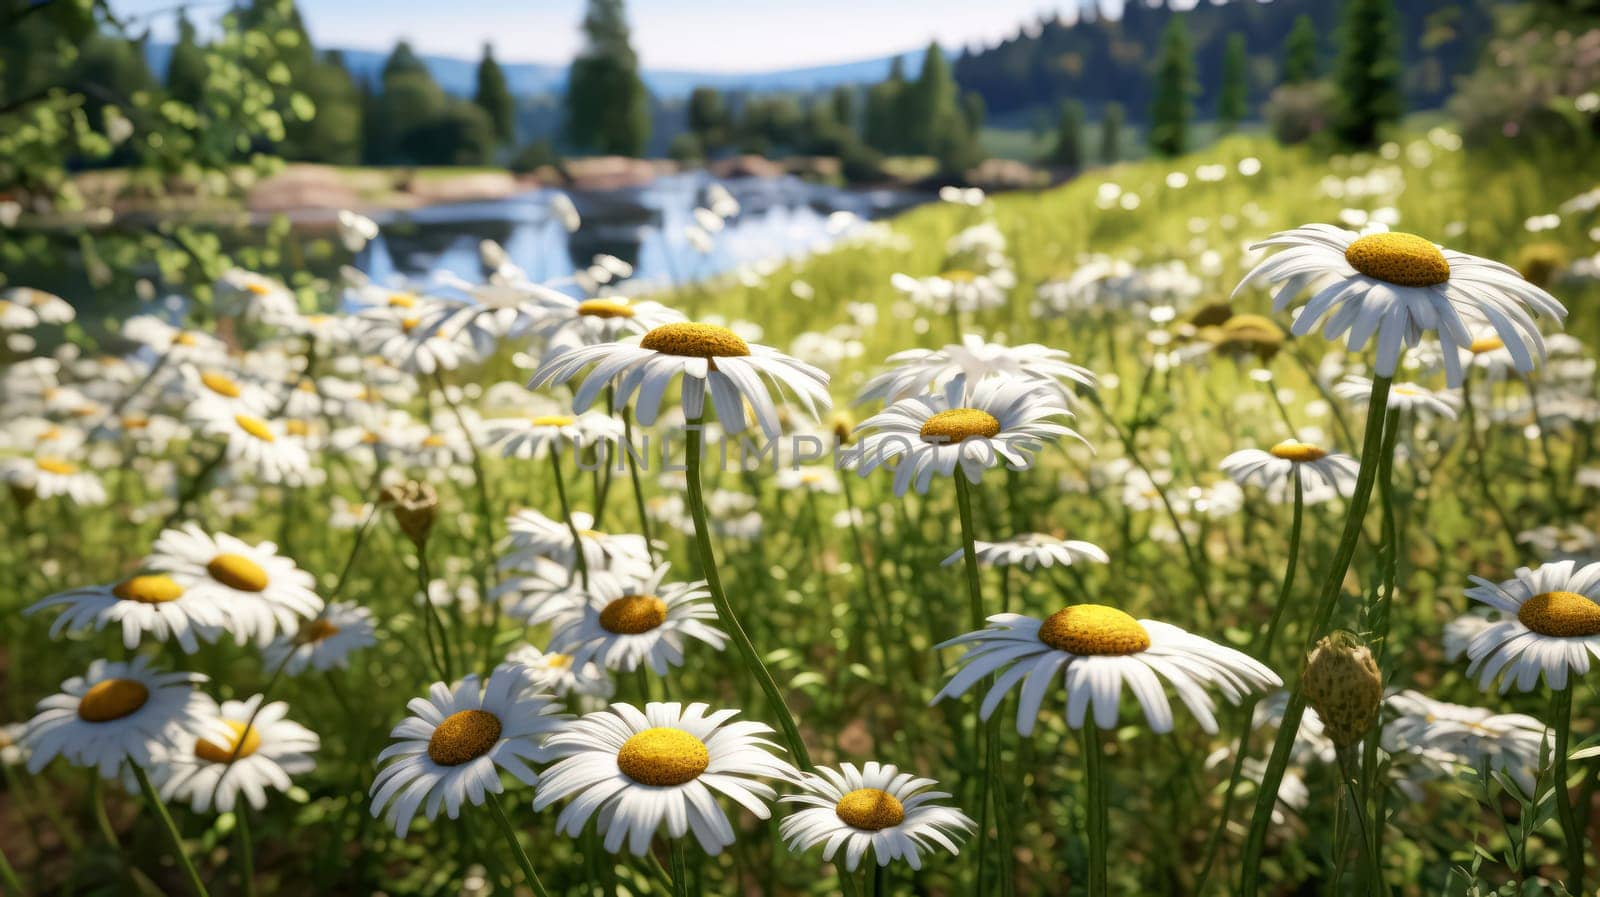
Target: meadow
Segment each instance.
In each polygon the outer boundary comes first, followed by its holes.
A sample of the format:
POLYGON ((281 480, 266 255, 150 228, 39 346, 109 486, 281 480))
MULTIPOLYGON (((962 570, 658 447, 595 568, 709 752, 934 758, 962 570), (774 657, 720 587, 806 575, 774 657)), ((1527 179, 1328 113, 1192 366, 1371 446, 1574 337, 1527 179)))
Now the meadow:
MULTIPOLYGON (((862 224, 831 252, 645 296, 618 298, 600 261, 581 302, 527 281, 488 246, 484 284, 301 282, 298 295, 267 274, 236 272, 177 326, 148 317, 48 351, 8 340, 0 447, 9 488, 0 596, 2 882, 19 893, 642 894, 1595 894, 1600 700, 1584 651, 1599 657, 1600 560, 1595 345, 1600 342, 1600 188, 1583 146, 1467 150, 1449 129, 1418 127, 1374 152, 1331 156, 1241 135, 1189 156, 1100 168, 1049 191, 992 196, 960 191, 884 224, 862 224), (1545 357, 1523 365, 1515 311, 1471 321, 1462 386, 1450 386, 1437 321, 1374 388, 1375 350, 1304 333, 1248 273, 1271 254, 1254 242, 1315 222, 1362 234, 1399 231, 1511 266, 1566 307, 1565 323, 1541 314, 1545 357), (866 459, 892 435, 1009 436, 1015 413, 1027 463, 966 479, 947 454, 835 469, 834 457, 866 459), (1480 641, 1518 621, 1547 619, 1572 682, 1523 665, 1481 679, 1480 641), (1032 655, 981 672, 970 639, 1002 613, 1022 615, 1032 655), (1468 594, 1536 567, 1552 578, 1570 560, 1570 582, 1542 588, 1545 618, 1468 594), (86 697, 96 678, 145 682, 143 671, 91 669, 97 659, 203 675, 199 710, 185 680, 86 697), (677 453, 597 466, 595 446, 648 435, 677 453), (615 373, 641 335, 651 372, 586 386, 573 357, 615 373), (927 785, 876 774, 801 779, 796 768, 890 763, 927 785), (92 727, 151 714, 170 691, 178 706, 131 741, 92 727), (77 624, 56 626, 61 607, 27 609, 51 595, 97 588, 77 624), (694 701, 738 712, 717 737, 679 719, 694 701), (700 431, 679 383, 720 371, 700 431), (77 713, 66 740, 41 734, 45 698, 77 713), (620 790, 570 799, 596 762, 620 790), (271 755, 280 737, 283 775, 245 767, 271 755), (751 418, 747 461, 730 416, 751 418), (604 708, 678 701, 644 716, 604 708), (894 488, 914 460, 931 479, 894 488), (801 434, 827 449, 797 463, 801 434), (954 413, 994 399, 983 420, 954 413), (957 345, 942 357, 890 356, 957 345)), ((13 337, 64 313, 47 299, 13 292, 0 323, 13 337)), ((740 213, 708 195, 706 223, 740 213)))

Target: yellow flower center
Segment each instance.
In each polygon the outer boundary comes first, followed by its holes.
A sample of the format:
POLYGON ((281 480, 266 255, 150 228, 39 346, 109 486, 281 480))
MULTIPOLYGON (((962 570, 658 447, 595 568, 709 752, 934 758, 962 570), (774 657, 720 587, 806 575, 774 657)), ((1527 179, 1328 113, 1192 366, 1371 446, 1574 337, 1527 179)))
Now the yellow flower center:
POLYGON ((271 285, 263 281, 253 281, 246 283, 245 289, 252 294, 259 296, 264 296, 269 294, 273 291, 271 285))
POLYGON ((143 429, 149 426, 150 420, 149 416, 134 414, 126 415, 121 418, 121 424, 125 430, 138 430, 143 429))
POLYGON ((549 427, 563 427, 571 425, 576 419, 572 416, 560 415, 539 415, 532 417, 531 422, 534 426, 549 427))
POLYGON ((227 763, 250 756, 257 751, 260 745, 260 736, 253 726, 247 729, 245 723, 232 720, 221 720, 233 733, 225 746, 203 739, 197 741, 195 748, 195 756, 212 763, 227 763))
POLYGON ((414 316, 403 318, 400 323, 403 332, 410 334, 420 323, 420 318, 414 316))
POLYGON ((870 831, 877 831, 901 824, 904 819, 904 808, 899 800, 886 792, 875 788, 860 788, 845 794, 836 805, 836 814, 841 821, 855 828, 870 831))
POLYGON ((119 583, 112 588, 113 595, 121 600, 139 602, 149 604, 160 604, 175 600, 182 596, 184 590, 177 582, 168 576, 159 574, 134 576, 119 583))
POLYGON ((705 744, 693 735, 679 729, 667 727, 655 727, 639 732, 628 739, 617 753, 618 770, 640 784, 659 787, 678 786, 696 778, 709 767, 709 753, 705 744))
POLYGON ((965 269, 951 269, 943 272, 939 275, 944 280, 955 283, 970 283, 974 282, 977 276, 975 272, 965 269))
POLYGON ((95 723, 108 722, 126 717, 136 712, 145 705, 149 697, 149 691, 145 685, 137 681, 125 679, 109 679, 97 683, 89 688, 80 700, 77 713, 83 721, 95 723))
POLYGON ((275 442, 275 436, 265 420, 248 415, 238 414, 235 418, 236 424, 249 435, 266 442, 275 442))
POLYGON ((1583 637, 1600 635, 1600 604, 1578 593, 1567 591, 1553 591, 1535 595, 1522 604, 1518 612, 1518 620, 1529 629, 1542 635, 1554 637, 1583 637))
POLYGON ((984 410, 973 408, 955 408, 936 413, 926 420, 920 429, 920 436, 925 442, 941 444, 956 443, 972 437, 992 438, 999 434, 1001 426, 997 418, 984 410))
POLYGON ((1436 245, 1423 237, 1403 232, 1369 234, 1356 240, 1345 250, 1345 258, 1350 265, 1362 274, 1393 284, 1411 287, 1430 286, 1446 282, 1450 275, 1450 266, 1436 245))
MULTIPOLYGON (((310 430, 310 425, 307 420, 299 419, 290 419, 285 422, 285 432, 290 435, 303 437, 309 434, 310 430)), ((269 437, 268 441, 272 441, 269 437)))
POLYGON ((1475 339, 1470 345, 1469 350, 1475 355, 1482 354, 1495 351, 1504 348, 1504 343, 1502 339, 1496 336, 1486 336, 1475 339))
POLYGON ((35 465, 41 470, 53 474, 68 476, 78 473, 79 469, 76 465, 63 459, 52 457, 43 457, 35 459, 35 465))
POLYGON ((474 709, 459 711, 446 718, 438 725, 430 739, 427 751, 432 761, 441 766, 458 766, 487 754, 494 746, 503 731, 499 717, 487 711, 474 709))
POLYGON ((186 346, 193 346, 197 344, 198 338, 194 333, 186 332, 180 332, 173 337, 173 345, 186 346))
POLYGON ((640 634, 655 629, 664 623, 667 615, 667 604, 655 595, 626 595, 609 602, 601 611, 599 617, 600 625, 609 632, 616 634, 640 634))
POLYGON ((742 338, 727 328, 715 325, 687 322, 679 322, 659 326, 648 332, 641 341, 640 347, 675 356, 708 358, 746 356, 750 355, 749 345, 742 338))
POLYGON ((1314 462, 1326 457, 1328 452, 1312 444, 1290 439, 1273 446, 1268 452, 1275 457, 1297 463, 1314 462))
POLYGON ((1080 604, 1066 607, 1045 619, 1038 632, 1040 641, 1056 649, 1079 655, 1124 655, 1142 652, 1150 647, 1151 641, 1148 632, 1135 618, 1119 609, 1099 604, 1080 604))
POLYGON ((242 391, 239 385, 232 379, 225 374, 217 371, 208 371, 201 374, 199 379, 205 387, 215 393, 228 398, 238 398, 242 391))
POLYGON ((216 556, 209 562, 206 569, 211 577, 221 583, 238 591, 255 592, 265 591, 269 583, 269 578, 264 569, 249 558, 239 554, 224 553, 216 556))
POLYGON ((44 442, 56 440, 62 438, 63 432, 59 427, 51 426, 40 433, 36 441, 39 442, 44 442))
POLYGON ((580 315, 592 316, 604 319, 625 318, 633 318, 636 313, 633 307, 625 301, 613 299, 592 299, 581 302, 576 309, 580 315))
POLYGON ((423 447, 435 448, 444 446, 446 443, 445 438, 437 434, 430 434, 423 438, 421 443, 423 447))
POLYGON ((301 644, 312 644, 322 641, 335 635, 342 630, 324 618, 318 618, 307 623, 303 626, 296 639, 301 644))
POLYGON ((546 668, 563 670, 571 668, 573 661, 572 655, 557 653, 553 653, 544 655, 543 660, 546 668))
POLYGON ((390 307, 403 308, 411 308, 415 306, 417 302, 416 298, 408 294, 396 293, 387 296, 387 303, 390 307))

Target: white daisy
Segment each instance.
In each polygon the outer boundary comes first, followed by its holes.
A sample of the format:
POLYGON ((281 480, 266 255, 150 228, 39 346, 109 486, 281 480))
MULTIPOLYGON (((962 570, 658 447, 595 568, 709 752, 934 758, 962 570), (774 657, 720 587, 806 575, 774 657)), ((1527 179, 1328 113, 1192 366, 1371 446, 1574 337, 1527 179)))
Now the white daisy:
MULTIPOLYGON (((1070 566, 1077 562, 1090 561, 1109 564, 1109 557, 1104 550, 1090 542, 1064 539, 1044 533, 1026 533, 1001 542, 975 541, 975 552, 978 563, 993 566, 1006 566, 1019 565, 1030 571, 1037 567, 1070 566)), ((942 565, 949 566, 961 560, 964 552, 959 549, 943 560, 942 565)))
POLYGON ((1359 462, 1351 456, 1335 452, 1331 453, 1317 446, 1291 438, 1278 443, 1268 450, 1247 449, 1234 452, 1223 459, 1219 467, 1240 485, 1256 484, 1269 489, 1296 478, 1303 489, 1314 489, 1320 484, 1346 493, 1353 487, 1359 472, 1359 462))
POLYGON ((508 517, 508 549, 499 562, 500 569, 528 568, 536 558, 548 558, 573 571, 576 565, 572 531, 576 529, 587 567, 591 572, 608 569, 623 575, 635 571, 643 572, 652 569, 648 545, 641 535, 605 533, 595 530, 593 516, 585 512, 573 511, 571 525, 552 519, 532 510, 521 510, 508 517))
POLYGON ((85 506, 103 505, 108 499, 104 487, 97 476, 80 468, 77 463, 58 457, 41 455, 0 460, 0 473, 8 485, 15 491, 42 499, 64 496, 76 505, 85 506))
POLYGON ((244 701, 230 700, 218 705, 210 697, 204 697, 214 728, 229 735, 223 739, 186 734, 162 754, 158 768, 158 785, 161 799, 187 802, 195 813, 232 812, 241 791, 252 808, 259 810, 266 806, 268 788, 286 792, 292 785, 291 776, 307 773, 316 767, 311 755, 321 747, 318 735, 286 718, 289 707, 282 701, 263 705, 264 696, 256 695, 244 701))
POLYGON ((803 774, 800 783, 805 793, 785 796, 779 800, 804 807, 783 819, 779 831, 791 851, 803 851, 824 843, 823 859, 830 862, 843 845, 847 871, 855 871, 869 847, 880 867, 902 858, 914 870, 921 869, 921 853, 938 845, 954 854, 960 853, 956 842, 977 827, 971 819, 955 808, 937 805, 932 802, 952 796, 948 793, 928 790, 938 782, 900 772, 896 766, 873 761, 859 769, 852 763, 843 763, 838 770, 818 766, 815 773, 803 774))
POLYGON ((592 364, 593 368, 575 395, 573 408, 580 412, 588 408, 608 384, 621 377, 613 402, 613 410, 623 408, 638 392, 636 412, 641 425, 655 424, 665 391, 674 379, 682 375, 682 408, 689 421, 702 419, 708 389, 723 430, 735 434, 747 429, 746 403, 765 433, 774 439, 781 434, 778 407, 762 376, 776 386, 786 387, 813 417, 831 406, 826 372, 763 345, 751 345, 730 329, 714 324, 679 322, 660 325, 637 339, 553 352, 531 376, 530 389, 567 382, 592 364))
POLYGON ((1581 675, 1588 673, 1591 655, 1600 659, 1600 561, 1580 567, 1572 560, 1547 563, 1536 569, 1518 568, 1512 579, 1497 584, 1476 576, 1470 577, 1476 586, 1467 590, 1465 595, 1506 615, 1473 637, 1468 649, 1469 674, 1478 674, 1480 687, 1487 691, 1495 677, 1505 672, 1498 690, 1503 694, 1515 684, 1519 691, 1532 691, 1541 674, 1552 689, 1566 688, 1569 671, 1581 675))
POLYGON ((1298 295, 1314 286, 1318 288, 1294 321, 1292 332, 1305 336, 1326 316, 1325 337, 1335 340, 1348 332, 1348 348, 1359 351, 1377 333, 1376 373, 1392 377, 1403 348, 1417 346, 1424 332, 1438 333, 1449 386, 1459 386, 1464 378, 1459 353, 1473 342, 1471 326, 1490 326, 1510 351, 1518 371, 1529 372, 1546 351, 1543 338, 1528 311, 1565 321, 1566 309, 1548 293, 1523 279, 1514 269, 1494 261, 1446 249, 1411 233, 1383 232, 1364 235, 1328 225, 1312 224, 1276 234, 1250 249, 1284 248, 1249 271, 1234 294, 1256 280, 1283 284, 1274 298, 1274 310, 1283 312, 1298 295))
POLYGON ((204 420, 203 429, 206 434, 225 438, 225 457, 230 467, 252 472, 264 482, 298 484, 312 469, 310 457, 299 437, 290 435, 285 422, 244 414, 224 414, 204 420))
POLYGON ((988 379, 969 385, 960 375, 946 384, 942 393, 901 400, 860 424, 861 446, 853 460, 862 476, 898 457, 894 488, 898 496, 914 485, 918 493, 926 493, 934 475, 950 477, 958 465, 969 481, 977 484, 985 470, 1004 463, 1016 469, 1030 468, 1033 454, 1045 443, 1066 435, 1083 441, 1075 431, 1048 418, 1072 416, 1056 393, 1034 382, 1003 378, 988 379))
POLYGON ((593 662, 578 664, 570 654, 542 651, 524 643, 507 654, 506 663, 520 665, 528 687, 536 692, 553 694, 560 699, 572 695, 602 699, 610 697, 616 688, 606 671, 593 662))
POLYGON ((623 439, 624 427, 620 420, 604 413, 592 411, 576 415, 557 413, 552 408, 552 413, 539 413, 519 416, 487 418, 482 424, 489 445, 499 448, 504 456, 523 459, 542 458, 553 448, 559 452, 566 447, 583 448, 602 441, 616 443, 623 439))
POLYGON ((253 546, 223 532, 208 536, 198 525, 189 523, 180 528, 164 530, 155 542, 148 563, 153 569, 167 572, 180 586, 206 596, 220 607, 240 645, 251 639, 265 647, 279 631, 286 633, 298 632, 301 620, 315 618, 323 609, 323 600, 315 594, 315 577, 297 567, 292 559, 277 554, 274 542, 262 542, 253 546))
POLYGON ((579 300, 559 293, 547 301, 547 314, 539 330, 550 346, 567 346, 590 345, 614 341, 623 337, 643 333, 660 326, 685 320, 682 314, 657 302, 631 299, 623 296, 609 296, 579 300))
POLYGON ((165 574, 142 574, 114 583, 77 588, 52 595, 27 608, 23 614, 31 614, 47 608, 65 606, 52 625, 50 635, 53 640, 66 630, 103 629, 115 624, 121 629, 123 645, 129 649, 137 648, 147 632, 157 642, 176 641, 185 653, 196 653, 201 640, 212 642, 226 629, 228 618, 214 597, 201 590, 189 590, 165 574))
POLYGON ((1207 733, 1218 731, 1212 701, 1202 686, 1214 686, 1236 705, 1248 693, 1282 686, 1277 674, 1247 655, 1155 620, 1138 620, 1116 608, 1095 604, 1070 605, 1042 620, 1016 614, 993 614, 988 628, 949 640, 935 647, 968 646, 954 675, 932 702, 963 694, 991 674, 1000 673, 981 703, 980 716, 987 720, 1009 691, 1022 683, 1017 715, 1017 731, 1024 737, 1032 733, 1041 705, 1051 684, 1059 680, 1066 688, 1066 720, 1072 728, 1082 728, 1089 705, 1093 703, 1095 723, 1104 730, 1116 727, 1122 687, 1125 682, 1138 700, 1153 732, 1171 732, 1174 722, 1171 707, 1160 681, 1165 678, 1207 733))
POLYGON ((241 317, 247 320, 275 326, 291 322, 299 317, 299 304, 294 294, 279 281, 244 269, 235 268, 225 271, 221 279, 223 287, 220 308, 224 314, 241 317))
POLYGON ((692 833, 705 851, 715 856, 735 841, 734 828, 714 797, 717 792, 732 799, 760 819, 769 819, 774 790, 757 777, 795 781, 798 771, 772 752, 783 750, 764 736, 774 731, 760 722, 731 722, 738 710, 707 712, 708 705, 696 702, 685 707, 675 703, 648 703, 643 710, 618 702, 609 709, 586 715, 549 739, 548 748, 562 759, 547 769, 535 795, 534 808, 539 811, 568 796, 576 797, 557 817, 557 831, 577 838, 593 814, 607 850, 616 853, 626 843, 633 855, 644 856, 656 830, 664 824, 668 837, 679 838, 692 833))
POLYGON ((29 722, 22 746, 31 753, 27 769, 35 774, 59 755, 75 765, 97 768, 102 778, 116 778, 125 759, 143 768, 151 768, 156 752, 184 731, 209 733, 208 702, 194 687, 206 677, 188 672, 164 673, 149 669, 150 657, 139 656, 128 662, 93 661, 84 675, 64 681, 61 692, 39 701, 37 713, 29 722))
POLYGON ((1086 368, 1070 362, 1068 352, 1036 344, 1012 346, 984 341, 979 335, 964 335, 961 343, 947 345, 939 349, 911 349, 891 355, 886 361, 890 369, 872 378, 856 397, 857 405, 878 399, 890 403, 941 388, 956 376, 963 376, 972 383, 990 377, 1005 377, 1038 382, 1057 391, 1063 400, 1071 400, 1074 386, 1094 390, 1097 383, 1095 375, 1086 368))
POLYGON ((370 790, 372 816, 382 814, 403 838, 419 809, 430 822, 443 805, 449 818, 457 818, 464 801, 480 807, 488 794, 502 793, 501 770, 530 786, 540 779, 529 763, 544 761, 546 753, 540 742, 561 727, 560 707, 547 696, 529 694, 523 687, 523 673, 513 665, 495 670, 485 684, 475 675, 468 675, 452 689, 442 681, 431 685, 428 698, 413 698, 407 705, 412 714, 394 728, 390 737, 397 740, 377 756, 378 764, 393 761, 379 772, 370 790))
POLYGON ((891 285, 912 303, 938 315, 945 315, 953 312, 971 313, 1004 306, 1016 281, 1014 273, 1006 268, 1000 267, 984 273, 962 268, 951 268, 934 275, 918 278, 897 271, 891 277, 891 285))
POLYGON ((1404 690, 1389 696, 1384 704, 1397 715, 1383 729, 1385 749, 1392 754, 1404 751, 1416 753, 1454 773, 1460 771, 1481 769, 1485 761, 1490 769, 1507 772, 1530 796, 1534 791, 1544 746, 1554 741, 1554 734, 1539 720, 1524 714, 1498 714, 1485 708, 1464 706, 1436 700, 1413 690, 1404 690))
POLYGON ((297 675, 308 668, 320 672, 347 666, 350 654, 377 643, 376 629, 370 610, 353 602, 336 602, 327 606, 317 617, 301 624, 299 630, 291 635, 287 633, 279 636, 263 649, 266 666, 275 670, 280 664, 288 675, 297 675))
POLYGON ((472 344, 463 340, 453 327, 425 327, 423 312, 417 309, 399 309, 379 308, 363 312, 356 322, 363 351, 376 355, 400 370, 410 373, 427 375, 452 370, 476 358, 472 344))
POLYGON ((192 420, 205 421, 218 417, 241 415, 264 417, 272 403, 271 396, 260 386, 243 380, 221 367, 206 367, 186 364, 179 367, 179 376, 173 380, 173 388, 186 407, 185 416, 192 420))
MULTIPOLYGON (((1388 409, 1402 413, 1455 420, 1462 405, 1462 398, 1456 392, 1430 390, 1413 383, 1396 382, 1391 386, 1388 398, 1388 409)), ((1333 386, 1332 391, 1341 398, 1361 406, 1369 403, 1372 386, 1370 379, 1356 375, 1349 375, 1333 386)))
POLYGON ((19 286, 7 290, 3 295, 4 300, 31 310, 41 324, 66 324, 74 320, 76 315, 75 308, 71 303, 57 295, 32 287, 19 286))
POLYGON ((721 651, 728 636, 707 622, 719 618, 704 582, 663 584, 670 565, 664 563, 649 574, 623 583, 620 597, 596 596, 586 603, 582 615, 570 620, 551 635, 550 649, 573 655, 575 664, 594 661, 609 669, 631 671, 643 665, 658 675, 665 675, 670 667, 682 664, 684 643, 688 638, 702 641, 721 651))

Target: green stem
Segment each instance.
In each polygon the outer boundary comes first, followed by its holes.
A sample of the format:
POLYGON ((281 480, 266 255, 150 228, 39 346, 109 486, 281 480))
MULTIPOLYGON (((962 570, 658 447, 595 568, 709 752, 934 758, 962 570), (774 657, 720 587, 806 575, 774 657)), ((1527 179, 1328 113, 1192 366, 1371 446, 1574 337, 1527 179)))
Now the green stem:
POLYGON ((1552 760, 1553 766, 1553 784, 1558 816, 1565 843, 1565 858, 1568 880, 1564 883, 1571 894, 1584 894, 1585 847, 1583 830, 1578 823, 1568 784, 1568 763, 1573 686, 1570 677, 1568 683, 1553 694, 1551 714, 1555 737, 1552 760))
POLYGON ((1087 799, 1087 811, 1086 826, 1089 845, 1088 854, 1088 897, 1106 897, 1108 890, 1107 855, 1108 851, 1107 794, 1101 740, 1097 725, 1091 720, 1086 720, 1080 731, 1084 756, 1087 799))
POLYGON ((7 891, 17 897, 26 897, 26 892, 14 869, 1 848, 0 851, 0 884, 4 885, 7 891))
POLYGON ((540 880, 534 867, 504 811, 497 794, 489 793, 487 797, 487 804, 513 855, 523 872, 529 886, 538 897, 550 897, 540 880))
POLYGON ((235 812, 237 827, 236 838, 240 856, 242 891, 245 897, 254 897, 255 892, 254 875, 254 860, 253 839, 248 819, 249 809, 247 803, 240 803, 235 812))
POLYGON ((1340 747, 1337 751, 1338 764, 1345 791, 1345 797, 1355 821, 1359 846, 1358 854, 1363 864, 1363 872, 1368 882, 1368 894, 1385 895, 1389 892, 1382 875, 1381 864, 1366 818, 1367 807, 1358 784, 1356 765, 1349 749, 1340 747))
MULTIPOLYGON (((1307 648, 1323 634, 1335 609, 1343 582, 1362 534, 1365 515, 1380 466, 1391 377, 1374 378, 1368 409, 1360 468, 1340 541, 1323 581, 1318 601, 1311 617, 1305 640, 1307 648)), ((1259 872, 1266 835, 1281 783, 1306 705, 1302 680, 1297 680, 1291 692, 1259 790, 1241 862, 1240 897, 1256 897, 1260 884, 1259 872)))
POLYGON ((727 631, 748 671, 756 680, 777 719, 788 748, 800 768, 809 771, 812 767, 808 751, 800 735, 797 724, 769 670, 765 666, 728 600, 721 582, 711 541, 701 479, 701 461, 702 435, 701 418, 694 418, 687 425, 686 453, 688 502, 694 524, 696 548, 711 597, 722 626, 727 631))
POLYGON ((685 897, 689 896, 687 865, 684 853, 684 838, 669 838, 669 843, 672 885, 674 897, 685 897))
POLYGON ((552 445, 549 450, 549 454, 561 515, 569 530, 573 543, 575 569, 579 572, 583 586, 587 589, 589 582, 589 572, 580 532, 573 518, 566 492, 563 473, 559 458, 560 452, 558 446, 552 445))
POLYGON ((637 460, 633 452, 631 408, 624 408, 621 414, 624 431, 624 441, 621 450, 626 458, 641 532, 646 542, 647 553, 653 557, 655 551, 651 533, 651 526, 641 483, 637 460))
POLYGON ((182 837, 170 813, 153 786, 144 770, 136 764, 130 765, 148 802, 166 831, 193 893, 197 897, 209 897, 208 892, 196 868, 185 849, 182 837))

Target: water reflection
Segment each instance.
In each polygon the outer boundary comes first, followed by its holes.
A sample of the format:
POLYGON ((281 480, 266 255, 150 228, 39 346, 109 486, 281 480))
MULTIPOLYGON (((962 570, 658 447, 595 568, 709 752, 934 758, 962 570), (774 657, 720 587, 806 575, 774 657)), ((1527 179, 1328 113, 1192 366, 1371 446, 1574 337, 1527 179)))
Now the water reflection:
POLYGON ((611 254, 631 264, 635 272, 629 287, 643 289, 704 278, 759 260, 799 257, 818 250, 850 232, 829 217, 842 210, 867 221, 897 212, 930 198, 922 194, 899 190, 856 191, 808 183, 792 177, 722 180, 741 208, 712 239, 708 253, 693 247, 687 232, 712 180, 702 172, 665 176, 642 188, 569 194, 584 220, 581 228, 570 236, 549 211, 550 191, 540 190, 501 200, 428 207, 381 218, 382 231, 358 256, 356 265, 376 281, 426 277, 443 270, 473 281, 483 276, 477 245, 486 238, 502 244, 511 260, 536 280, 562 279, 589 265, 597 254, 611 254))

